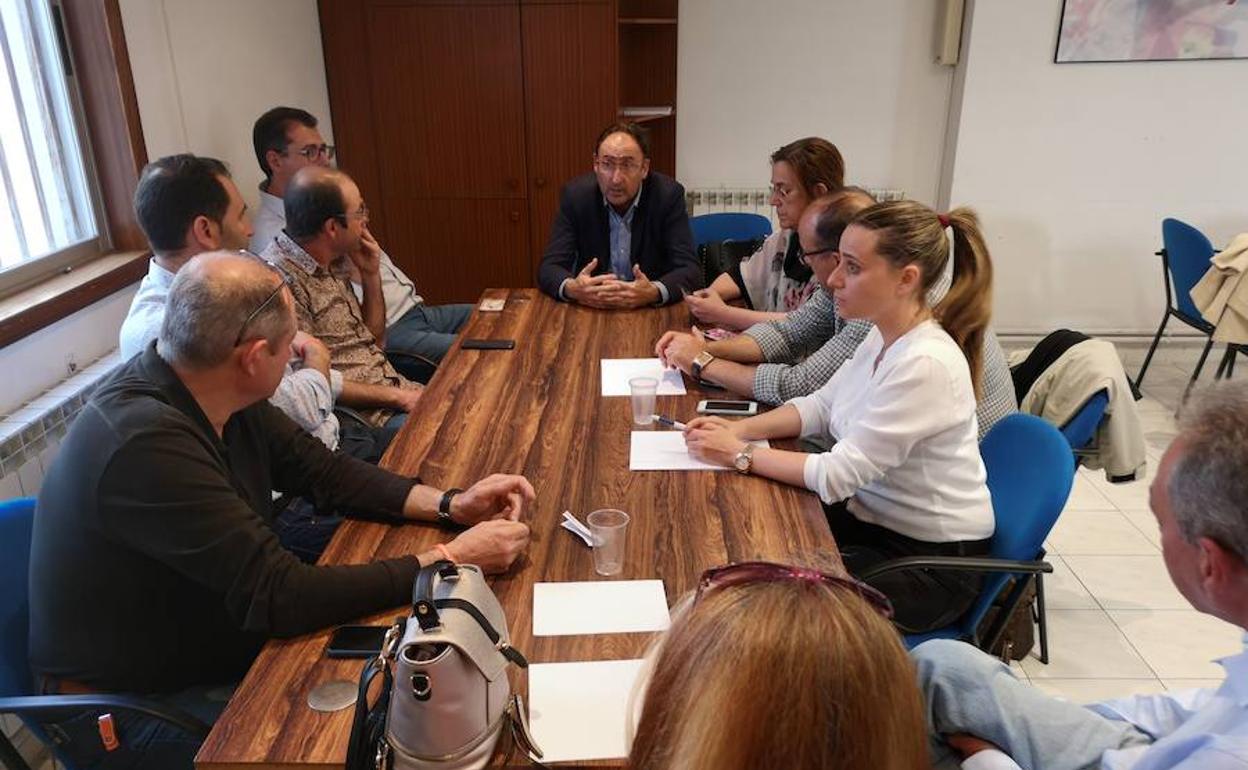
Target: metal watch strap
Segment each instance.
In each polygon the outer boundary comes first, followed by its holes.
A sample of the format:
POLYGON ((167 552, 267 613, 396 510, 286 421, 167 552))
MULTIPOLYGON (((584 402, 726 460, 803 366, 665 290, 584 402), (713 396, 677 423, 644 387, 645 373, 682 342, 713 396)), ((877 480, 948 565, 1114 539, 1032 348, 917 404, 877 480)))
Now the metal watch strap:
POLYGON ((741 475, 747 475, 752 471, 753 456, 755 445, 751 443, 747 443, 734 459, 734 467, 741 475), (744 458, 744 468, 740 462, 744 458))
POLYGON ((445 491, 440 500, 437 511, 438 521, 444 524, 452 524, 451 511, 451 502, 454 496, 464 491, 459 488, 450 488, 445 491))
POLYGON ((691 365, 691 375, 696 379, 702 379, 702 374, 705 367, 715 360, 715 357, 707 351, 704 350, 695 357, 691 365))

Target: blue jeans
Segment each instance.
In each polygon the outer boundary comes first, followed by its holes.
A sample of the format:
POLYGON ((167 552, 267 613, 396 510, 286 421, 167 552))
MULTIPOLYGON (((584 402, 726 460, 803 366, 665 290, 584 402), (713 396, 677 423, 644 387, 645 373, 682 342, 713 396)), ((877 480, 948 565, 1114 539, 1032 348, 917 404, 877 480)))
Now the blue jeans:
MULTIPOLYGON (((82 770, 192 770, 194 757, 200 746, 201 740, 157 718, 133 712, 115 710, 111 712, 120 746, 112 751, 105 750, 100 737, 98 719, 104 711, 86 710, 63 720, 42 722, 42 726, 55 748, 56 753, 71 765, 82 770)), ((184 711, 210 725, 214 723, 224 709, 235 685, 224 686, 197 686, 178 693, 146 697, 184 711)))
MULTIPOLYGON (((414 307, 386 330, 386 353, 414 353, 436 362, 440 362, 454 342, 459 331, 469 318, 474 306, 470 304, 459 304, 432 306, 421 303, 414 307)), ((392 356, 391 363, 407 377, 408 363, 400 356, 392 356)), ((418 375, 408 379, 421 379, 418 375)))
POLYGON ((933 764, 936 768, 958 768, 959 762, 941 736, 965 732, 997 745, 1025 770, 1081 770, 1100 767, 1101 755, 1108 750, 1152 743, 1150 738, 1129 723, 1108 719, 1081 706, 1051 697, 1030 685, 1017 680, 1006 664, 966 643, 949 640, 930 640, 911 650, 926 707, 933 764))

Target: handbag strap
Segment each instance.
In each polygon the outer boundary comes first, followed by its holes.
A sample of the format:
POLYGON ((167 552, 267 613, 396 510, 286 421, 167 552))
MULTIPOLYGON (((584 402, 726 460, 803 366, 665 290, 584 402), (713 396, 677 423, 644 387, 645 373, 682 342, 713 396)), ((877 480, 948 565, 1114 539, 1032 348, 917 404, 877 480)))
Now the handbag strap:
POLYGON ((346 757, 345 770, 375 770, 384 734, 384 723, 389 704, 393 680, 390 665, 382 655, 369 660, 361 673, 346 757), (376 704, 370 707, 368 701, 368 693, 371 683, 379 674, 384 678, 376 704))
POLYGON ((427 631, 440 626, 440 620, 433 598, 434 576, 437 575, 444 579, 458 576, 458 568, 453 562, 446 560, 438 560, 424 567, 420 570, 414 583, 413 594, 412 614, 422 630, 427 631))
POLYGON ((505 658, 520 667, 527 669, 528 665, 527 659, 519 651, 505 642, 501 642, 501 635, 479 609, 470 602, 461 599, 449 598, 436 600, 432 603, 438 608, 454 608, 465 612, 476 621, 488 638, 505 658))

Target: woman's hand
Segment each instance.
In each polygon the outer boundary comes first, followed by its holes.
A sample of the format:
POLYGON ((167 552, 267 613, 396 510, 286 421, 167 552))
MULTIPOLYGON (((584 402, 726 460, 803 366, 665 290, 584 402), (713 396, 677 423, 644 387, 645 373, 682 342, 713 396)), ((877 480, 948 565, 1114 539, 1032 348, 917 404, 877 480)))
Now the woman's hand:
POLYGON ((702 322, 720 325, 727 323, 731 308, 718 293, 710 289, 701 289, 684 296, 684 300, 695 317, 702 322))
POLYGON ((727 467, 734 467, 736 457, 748 443, 739 436, 739 423, 734 423, 720 417, 710 416, 696 418, 687 425, 684 434, 688 450, 697 459, 727 467))

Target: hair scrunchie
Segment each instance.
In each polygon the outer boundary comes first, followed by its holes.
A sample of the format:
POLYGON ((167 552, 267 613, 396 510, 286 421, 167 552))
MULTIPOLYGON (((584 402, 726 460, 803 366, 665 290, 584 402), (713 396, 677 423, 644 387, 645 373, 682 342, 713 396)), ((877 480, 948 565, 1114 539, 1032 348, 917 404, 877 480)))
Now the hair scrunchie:
POLYGON ((947 214, 938 214, 938 219, 940 224, 942 228, 948 228, 950 225, 950 220, 947 214))

